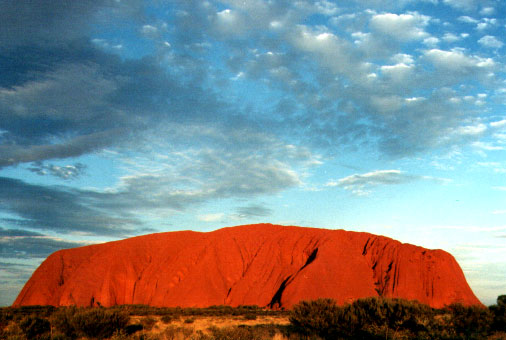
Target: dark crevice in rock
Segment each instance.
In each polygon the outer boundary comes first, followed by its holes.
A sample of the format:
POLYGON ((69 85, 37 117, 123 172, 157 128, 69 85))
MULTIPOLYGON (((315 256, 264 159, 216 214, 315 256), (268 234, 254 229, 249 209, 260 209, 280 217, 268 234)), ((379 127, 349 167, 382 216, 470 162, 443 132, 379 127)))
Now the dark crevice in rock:
POLYGON ((298 271, 300 271, 306 267, 313 262, 316 258, 318 252, 318 248, 315 248, 311 254, 309 256, 306 262, 302 268, 298 271))
POLYGON ((132 302, 130 303, 134 303, 135 299, 135 294, 138 281, 135 281, 134 284, 132 294, 131 300, 132 302))
POLYGON ((284 291, 290 282, 292 282, 299 273, 305 268, 312 263, 313 263, 317 256, 318 252, 318 248, 315 248, 308 257, 304 265, 294 274, 288 276, 281 284, 268 305, 269 308, 283 308, 281 300, 284 291))
POLYGON ((398 266, 396 265, 395 267, 393 279, 392 284, 392 294, 395 290, 396 285, 398 278, 398 266))
POLYGON ((367 248, 368 244, 371 239, 372 238, 368 238, 363 248, 362 256, 363 255, 364 257, 367 253, 367 248))
POLYGON ((286 287, 288 282, 292 276, 288 276, 281 284, 280 286, 272 298, 270 303, 268 305, 269 308, 274 308, 276 305, 278 308, 282 308, 282 304, 281 301, 282 295, 286 287))

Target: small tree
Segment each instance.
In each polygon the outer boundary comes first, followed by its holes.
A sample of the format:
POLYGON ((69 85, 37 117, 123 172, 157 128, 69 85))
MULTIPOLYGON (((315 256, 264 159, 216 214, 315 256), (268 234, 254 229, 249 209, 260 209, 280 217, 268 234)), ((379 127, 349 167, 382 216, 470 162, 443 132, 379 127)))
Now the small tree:
POLYGON ((506 295, 502 295, 497 298, 497 305, 490 306, 490 309, 493 314, 493 319, 492 328, 495 332, 496 331, 506 332, 506 295))
POLYGON ((454 333, 454 339, 479 339, 489 334, 492 322, 493 322, 493 314, 489 309, 477 306, 464 306, 460 304, 453 304, 448 307, 448 311, 450 312, 450 318, 449 322, 451 328, 454 333))

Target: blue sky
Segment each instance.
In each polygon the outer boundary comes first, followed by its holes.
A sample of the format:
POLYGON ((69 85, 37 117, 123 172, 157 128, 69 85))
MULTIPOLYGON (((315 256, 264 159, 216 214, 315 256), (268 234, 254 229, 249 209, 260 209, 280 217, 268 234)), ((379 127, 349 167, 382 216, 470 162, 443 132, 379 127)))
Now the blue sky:
POLYGON ((242 1, 149 1, 133 0, 41 1, 9 0, 0 2, 0 305, 10 305, 37 265, 55 250, 161 231, 192 230, 208 231, 227 226, 262 222, 365 231, 430 248, 441 248, 455 255, 476 295, 486 304, 493 304, 497 296, 506 293, 506 142, 505 5, 498 0, 317 1, 250 0, 242 1))

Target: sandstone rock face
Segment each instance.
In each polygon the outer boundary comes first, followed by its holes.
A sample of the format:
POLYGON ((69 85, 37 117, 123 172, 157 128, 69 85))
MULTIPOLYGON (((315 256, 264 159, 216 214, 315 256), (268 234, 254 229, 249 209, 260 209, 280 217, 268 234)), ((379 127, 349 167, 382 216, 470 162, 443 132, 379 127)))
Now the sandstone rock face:
POLYGON ((14 302, 14 306, 29 305, 48 305, 109 306, 123 304, 144 304, 154 306, 202 307, 214 305, 255 305, 276 308, 289 308, 300 301, 322 297, 334 298, 340 305, 362 297, 379 296, 404 298, 418 301, 438 308, 456 302, 466 305, 481 305, 469 287, 460 267, 451 255, 441 250, 430 250, 367 233, 259 224, 228 228, 206 233, 187 231, 152 234, 118 241, 55 252, 46 259, 34 273, 14 302))

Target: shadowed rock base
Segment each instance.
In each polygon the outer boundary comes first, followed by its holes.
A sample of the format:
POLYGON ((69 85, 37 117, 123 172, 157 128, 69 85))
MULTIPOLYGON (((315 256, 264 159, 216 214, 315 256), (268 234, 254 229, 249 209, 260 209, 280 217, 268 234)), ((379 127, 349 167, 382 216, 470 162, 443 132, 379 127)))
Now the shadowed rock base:
POLYGON ((346 231, 259 224, 228 228, 206 233, 186 231, 152 234, 118 241, 55 252, 44 261, 25 285, 13 305, 49 305, 108 306, 126 304, 142 304, 157 306, 204 307, 214 305, 255 305, 273 308, 289 308, 300 301, 322 297, 331 298, 342 304, 364 297, 381 296, 415 300, 437 308, 453 303, 468 305, 481 305, 469 287, 460 267, 450 254, 441 250, 430 250, 372 234, 346 231))

